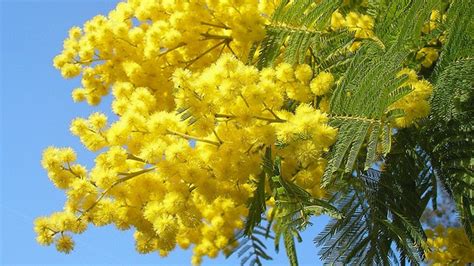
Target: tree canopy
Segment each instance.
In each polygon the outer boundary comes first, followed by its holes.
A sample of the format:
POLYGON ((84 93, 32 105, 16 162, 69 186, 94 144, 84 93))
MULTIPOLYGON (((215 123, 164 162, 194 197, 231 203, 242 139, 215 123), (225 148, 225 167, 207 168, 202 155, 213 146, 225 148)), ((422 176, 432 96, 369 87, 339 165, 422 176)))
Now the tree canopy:
POLYGON ((77 162, 76 153, 71 148, 49 147, 44 151, 42 163, 51 181, 68 195, 63 210, 35 220, 36 241, 44 245, 55 244, 58 251, 68 253, 74 248, 73 234, 83 233, 90 224, 97 226, 113 224, 120 230, 133 229, 137 252, 157 252, 164 257, 176 247, 193 250, 192 264, 201 264, 203 257, 214 258, 220 254, 240 256, 243 264, 260 265, 271 258, 267 253, 266 239, 273 239, 277 251, 282 242, 291 266, 299 264, 294 241, 301 241, 300 231, 311 225, 310 217, 329 215, 332 219, 314 241, 320 248, 320 258, 326 263, 347 264, 453 264, 463 265, 474 260, 474 160, 473 156, 474 4, 471 0, 246 0, 239 1, 207 0, 172 1, 158 0, 128 0, 119 3, 107 16, 98 15, 79 27, 71 27, 62 52, 54 58, 54 65, 65 78, 80 78, 82 87, 72 90, 73 101, 97 105, 105 97, 112 97, 111 117, 99 112, 72 121, 70 131, 81 140, 87 150, 96 154, 95 165, 89 169, 77 162), (427 211, 436 210, 441 188, 459 216, 461 227, 424 223, 427 211))

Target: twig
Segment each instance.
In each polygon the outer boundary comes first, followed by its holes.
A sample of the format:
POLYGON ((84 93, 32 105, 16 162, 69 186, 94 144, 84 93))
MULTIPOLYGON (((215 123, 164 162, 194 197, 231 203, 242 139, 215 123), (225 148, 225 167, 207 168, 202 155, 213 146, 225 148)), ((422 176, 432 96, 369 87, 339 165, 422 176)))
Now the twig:
POLYGON ((217 146, 220 146, 221 143, 210 140, 197 137, 189 135, 171 130, 167 129, 168 134, 179 136, 188 140, 193 140, 203 142, 217 146))

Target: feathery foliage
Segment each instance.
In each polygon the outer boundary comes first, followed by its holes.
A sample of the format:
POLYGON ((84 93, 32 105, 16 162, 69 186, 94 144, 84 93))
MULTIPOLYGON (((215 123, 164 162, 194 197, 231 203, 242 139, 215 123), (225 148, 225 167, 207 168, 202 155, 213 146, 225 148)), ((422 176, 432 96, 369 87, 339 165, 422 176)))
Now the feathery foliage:
MULTIPOLYGON (((455 202, 466 233, 474 244, 474 205, 474 99, 474 3, 470 0, 360 0, 202 1, 139 1, 127 0, 107 16, 98 16, 81 27, 71 29, 63 51, 53 62, 66 79, 81 75, 83 88, 74 90, 73 99, 95 105, 111 90, 114 97, 112 108, 118 119, 109 125, 105 114, 95 113, 87 119, 77 118, 70 128, 90 151, 106 150, 98 155, 91 171, 76 163, 74 150, 50 147, 45 152, 42 163, 53 183, 68 194, 65 211, 37 219, 35 227, 39 243, 47 245, 54 243, 59 251, 69 253, 75 244, 65 232, 82 233, 90 222, 96 225, 116 224, 120 229, 135 228, 136 249, 142 253, 157 251, 164 256, 177 247, 193 247, 192 264, 200 264, 204 256, 214 258, 221 252, 241 258, 242 264, 259 265, 270 259, 264 240, 273 239, 277 253, 282 242, 291 266, 299 265, 295 243, 303 241, 300 234, 310 223, 311 216, 328 215, 333 218, 315 241, 321 248, 320 254, 325 263, 381 265, 410 263, 416 265, 434 258, 428 249, 432 238, 425 235, 421 218, 429 203, 435 208, 440 185, 455 202)), ((439 256, 448 264, 457 260, 450 255, 439 256)))
POLYGON ((331 108, 330 113, 333 118, 333 124, 339 128, 339 134, 337 142, 333 147, 328 166, 323 178, 326 185, 330 182, 333 174, 337 172, 351 173, 363 143, 368 139, 367 154, 364 165, 366 169, 376 161, 375 150, 381 138, 383 154, 387 154, 390 150, 390 120, 397 112, 388 112, 387 108, 410 91, 406 89, 399 89, 404 80, 403 78, 397 78, 397 74, 414 47, 411 44, 412 40, 419 38, 424 20, 436 4, 436 1, 393 1, 389 4, 386 12, 379 14, 377 20, 380 24, 375 28, 375 32, 384 44, 384 49, 372 43, 367 45, 362 49, 358 51, 331 98, 331 108), (398 16, 397 12, 403 12, 404 16, 398 16), (394 13, 390 10, 398 10, 394 13))
POLYGON ((314 241, 323 248, 320 252, 321 258, 330 263, 357 264, 381 264, 398 263, 396 252, 391 248, 396 246, 401 262, 405 257, 413 264, 417 264, 423 256, 426 238, 419 220, 427 204, 437 190, 433 182, 429 159, 423 152, 410 146, 411 132, 401 132, 394 145, 393 150, 387 158, 382 171, 371 169, 365 172, 360 172, 356 175, 349 178, 348 182, 342 182, 342 189, 334 195, 333 200, 344 215, 342 220, 332 220, 314 241))
POLYGON ((267 248, 263 241, 269 238, 274 238, 269 235, 269 231, 265 228, 261 226, 253 227, 251 232, 243 231, 239 232, 231 243, 230 245, 237 244, 237 248, 230 247, 231 251, 226 256, 227 258, 231 256, 237 252, 238 257, 241 259, 241 265, 249 265, 253 266, 255 265, 262 266, 264 260, 272 260, 272 256, 271 258, 266 251, 267 248))
POLYGON ((429 141, 424 147, 433 158, 433 164, 443 184, 454 200, 460 213, 461 220, 470 239, 474 244, 474 236, 472 229, 474 222, 474 124, 474 112, 474 23, 472 19, 474 12, 472 8, 472 1, 465 0, 453 1, 447 15, 449 23, 446 43, 441 52, 440 58, 433 72, 431 78, 435 85, 435 91, 432 101, 432 114, 424 129, 425 135, 429 141))
POLYGON ((291 63, 304 63, 308 52, 314 44, 329 48, 328 41, 332 44, 337 42, 342 43, 349 38, 342 36, 335 36, 332 34, 323 32, 323 28, 328 24, 332 13, 337 9, 342 0, 324 0, 320 3, 316 5, 310 0, 293 1, 283 0, 272 16, 271 24, 267 26, 267 34, 261 45, 257 66, 261 68, 272 65, 277 57, 280 53, 280 48, 284 45, 284 57, 286 62, 291 63))

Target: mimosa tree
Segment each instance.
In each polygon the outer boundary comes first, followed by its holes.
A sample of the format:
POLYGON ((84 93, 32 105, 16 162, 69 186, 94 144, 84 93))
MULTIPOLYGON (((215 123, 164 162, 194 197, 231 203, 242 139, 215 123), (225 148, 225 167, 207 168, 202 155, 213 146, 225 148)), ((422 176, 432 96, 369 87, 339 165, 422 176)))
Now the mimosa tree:
POLYGON ((247 263, 259 265, 270 259, 263 241, 273 237, 277 250, 282 242, 292 266, 298 263, 295 241, 301 241, 300 232, 310 225, 310 217, 326 214, 334 218, 314 241, 321 247, 321 259, 327 263, 360 264, 419 263, 424 260, 430 263, 465 263, 474 261, 472 225, 474 221, 473 97, 474 71, 474 3, 470 0, 293 0, 195 0, 183 1, 161 0, 130 0, 119 3, 107 16, 98 15, 80 27, 71 28, 62 52, 53 59, 64 78, 80 77, 82 87, 72 90, 73 101, 97 105, 105 97, 112 97, 113 118, 99 112, 72 121, 70 129, 89 151, 96 153, 95 164, 90 170, 80 164, 71 148, 48 147, 44 152, 42 163, 51 181, 67 195, 64 210, 35 220, 38 243, 45 245, 55 244, 59 252, 69 253, 74 247, 73 234, 83 233, 90 224, 97 226, 113 224, 120 230, 134 230, 137 251, 141 253, 157 252, 163 257, 178 247, 193 250, 192 264, 200 264, 203 258, 236 252, 247 263), (436 209, 437 191, 441 186, 454 201, 463 228, 438 227, 425 233, 420 218, 429 205, 436 209))

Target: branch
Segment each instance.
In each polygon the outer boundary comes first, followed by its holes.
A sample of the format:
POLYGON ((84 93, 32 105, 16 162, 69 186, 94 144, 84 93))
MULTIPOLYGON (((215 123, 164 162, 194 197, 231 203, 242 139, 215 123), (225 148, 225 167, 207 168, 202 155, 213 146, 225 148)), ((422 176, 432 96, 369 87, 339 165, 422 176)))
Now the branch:
POLYGON ((221 146, 219 145, 222 143, 214 141, 193 136, 178 132, 171 130, 168 129, 167 132, 169 134, 179 136, 188 140, 193 140, 203 142, 217 146, 221 146))
POLYGON ((82 213, 77 219, 77 221, 81 220, 84 215, 91 210, 99 203, 102 198, 106 196, 109 191, 116 186, 133 178, 142 174, 152 171, 156 169, 155 167, 151 167, 153 168, 144 169, 140 171, 129 173, 117 173, 120 175, 125 175, 124 177, 117 180, 108 188, 102 192, 98 199, 88 208, 84 211, 82 213))

